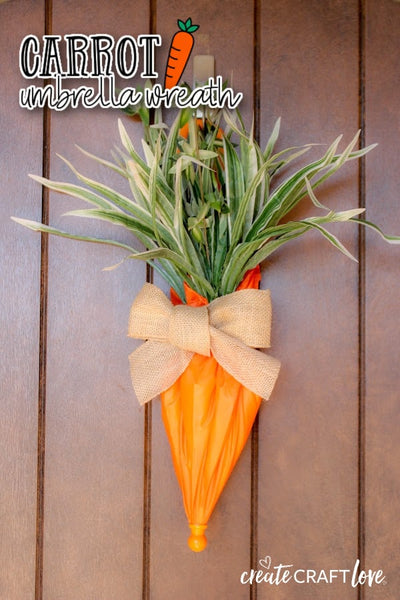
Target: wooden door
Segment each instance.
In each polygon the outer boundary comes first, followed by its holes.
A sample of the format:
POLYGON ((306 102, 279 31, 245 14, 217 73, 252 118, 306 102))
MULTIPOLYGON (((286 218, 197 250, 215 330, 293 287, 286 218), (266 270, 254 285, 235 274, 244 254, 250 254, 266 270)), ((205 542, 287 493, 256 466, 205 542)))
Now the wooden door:
MULTIPOLYGON (((389 232, 400 232, 399 185, 400 3, 395 0, 269 0, 208 2, 144 1, 9 0, 0 4, 1 54, 1 329, 2 339, 1 384, 0 599, 5 600, 143 600, 285 599, 396 600, 400 583, 398 565, 400 538, 399 526, 400 396, 398 389, 400 322, 399 247, 388 246, 376 235, 343 226, 341 239, 359 259, 358 266, 341 255, 316 234, 291 243, 264 266, 263 286, 271 289, 274 307, 273 352, 284 365, 271 401, 262 408, 251 438, 210 521, 208 550, 196 556, 186 547, 187 527, 157 401, 145 410, 138 407, 130 384, 127 358, 135 343, 125 337, 130 304, 146 279, 146 267, 132 261, 109 273, 101 269, 122 259, 120 251, 53 238, 48 240, 18 227, 9 217, 14 215, 61 224, 61 214, 73 207, 69 198, 46 193, 26 176, 28 172, 74 181, 70 171, 55 155, 60 153, 93 177, 115 186, 119 182, 80 155, 75 144, 104 157, 117 141, 116 110, 27 111, 18 106, 18 89, 26 84, 18 70, 18 46, 26 34, 107 33, 116 36, 158 31, 166 41, 175 32, 176 19, 189 16, 200 25, 194 52, 214 54, 218 73, 233 81, 233 87, 246 95, 241 109, 248 123, 253 112, 259 137, 264 142, 278 116, 282 116, 281 148, 306 142, 327 143, 343 132, 346 143, 360 127, 362 143, 380 143, 364 162, 350 165, 321 191, 320 199, 335 208, 366 206, 367 216, 389 232), (282 563, 317 572, 352 568, 358 557, 363 568, 384 571, 385 584, 353 587, 349 581, 332 583, 240 584, 240 575, 269 555, 273 566, 282 563)), ((140 143, 140 125, 127 121, 132 137, 140 143)), ((307 216, 311 208, 305 205, 297 214, 307 216)), ((108 232, 100 224, 91 233, 108 232)), ((164 65, 165 47, 158 56, 164 65)))

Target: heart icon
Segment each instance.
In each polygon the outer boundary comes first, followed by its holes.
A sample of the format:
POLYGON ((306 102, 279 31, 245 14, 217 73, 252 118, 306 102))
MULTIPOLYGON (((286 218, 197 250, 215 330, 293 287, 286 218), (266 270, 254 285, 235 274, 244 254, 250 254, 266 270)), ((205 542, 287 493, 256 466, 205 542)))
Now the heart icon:
POLYGON ((268 571, 271 565, 271 558, 270 556, 266 556, 264 559, 260 559, 259 562, 260 566, 264 569, 268 571))

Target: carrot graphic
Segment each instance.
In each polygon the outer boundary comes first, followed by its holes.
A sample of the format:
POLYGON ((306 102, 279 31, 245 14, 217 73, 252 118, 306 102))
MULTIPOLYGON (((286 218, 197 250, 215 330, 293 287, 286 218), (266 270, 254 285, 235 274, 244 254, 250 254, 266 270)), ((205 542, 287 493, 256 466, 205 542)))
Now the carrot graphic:
POLYGON ((167 90, 178 84, 190 56, 193 47, 194 41, 192 33, 200 27, 192 24, 191 18, 187 18, 186 23, 179 19, 177 22, 180 29, 172 38, 166 69, 164 86, 167 90))

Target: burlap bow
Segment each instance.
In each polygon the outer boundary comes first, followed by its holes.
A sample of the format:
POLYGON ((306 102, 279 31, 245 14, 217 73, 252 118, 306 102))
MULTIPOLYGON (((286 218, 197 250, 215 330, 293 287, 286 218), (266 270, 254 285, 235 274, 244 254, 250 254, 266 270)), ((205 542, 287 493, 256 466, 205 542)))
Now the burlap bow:
POLYGON ((238 381, 250 390, 265 399, 269 398, 280 369, 280 361, 254 348, 269 348, 272 313, 269 290, 244 289, 216 299, 206 306, 196 307, 185 305, 173 306, 161 290, 154 285, 146 283, 131 306, 128 331, 130 337, 148 340, 133 352, 129 357, 133 387, 140 403, 144 404, 172 385, 187 367, 194 353, 210 356, 212 354, 218 363, 238 381))

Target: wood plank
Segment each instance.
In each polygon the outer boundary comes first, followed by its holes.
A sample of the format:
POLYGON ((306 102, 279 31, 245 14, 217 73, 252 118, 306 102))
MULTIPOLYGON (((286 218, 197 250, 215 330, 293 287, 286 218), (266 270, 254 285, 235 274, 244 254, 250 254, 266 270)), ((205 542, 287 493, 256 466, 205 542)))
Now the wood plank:
MULTIPOLYGON (((248 591, 241 586, 238 580, 240 572, 249 566, 250 517, 250 447, 248 443, 238 462, 210 520, 207 534, 209 545, 203 553, 197 554, 190 551, 187 545, 187 538, 189 534, 180 491, 173 469, 169 447, 161 419, 160 403, 156 401, 153 405, 153 437, 151 539, 151 596, 159 600, 188 597, 192 600, 217 597, 243 599, 248 597, 248 591)), ((169 46, 169 41, 176 30, 176 18, 187 20, 188 16, 201 27, 195 34, 195 45, 192 54, 213 54, 216 59, 216 73, 230 80, 232 74, 234 91, 245 91, 245 100, 241 108, 248 123, 252 105, 253 15, 251 5, 236 0, 229 3, 221 3, 210 19, 209 3, 204 0, 187 2, 182 13, 182 7, 177 1, 167 2, 159 0, 157 4, 157 32, 163 36, 163 47, 157 63, 158 72, 162 75, 169 46)), ((192 58, 183 78, 192 84, 192 58)), ((156 277, 156 282, 167 291, 167 286, 156 277)))
POLYGON ((0 369, 1 390, 0 463, 1 478, 0 495, 1 515, 0 526, 0 597, 25 600, 34 599, 35 583, 36 503, 36 465, 39 323, 40 254, 40 239, 9 220, 11 215, 41 219, 41 190, 33 188, 27 172, 40 172, 42 163, 42 111, 28 112, 18 106, 18 90, 28 82, 19 74, 18 61, 19 45, 23 37, 30 33, 41 36, 43 32, 43 3, 21 0, 0 5, 0 37, 2 64, 2 83, 0 93, 0 128, 2 142, 0 152, 3 178, 0 193, 1 284, 0 289, 2 355, 0 369))
MULTIPOLYGON (((143 412, 139 407, 131 386, 128 358, 136 343, 126 337, 130 304, 145 279, 145 265, 128 261, 115 271, 103 272, 102 268, 119 262, 126 254, 116 249, 51 238, 49 249, 48 391, 45 507, 44 597, 49 600, 85 598, 130 600, 140 596, 142 567, 143 412)), ((52 115, 51 156, 51 175, 52 179, 76 181, 68 168, 54 156, 57 151, 68 158, 83 172, 128 194, 125 181, 84 157, 74 147, 74 143, 106 159, 118 140, 117 119, 122 116, 119 111, 78 109, 52 115)), ((59 33, 108 33, 117 38, 125 34, 137 35, 147 31, 148 7, 146 2, 136 3, 133 11, 132 2, 100 3, 93 1, 67 3, 55 0, 53 4, 53 31, 59 33)), ((83 206, 77 201, 53 194, 51 198, 50 223, 72 230, 106 236, 117 235, 125 241, 129 238, 124 231, 99 223, 60 217, 65 211, 83 206)), ((138 127, 127 119, 126 124, 135 139, 138 127)))
MULTIPOLYGON (((271 353, 282 361, 282 370, 271 400, 260 412, 258 558, 272 556, 272 565, 291 564, 303 569, 330 569, 351 568, 357 556, 357 463, 358 406, 357 387, 358 361, 357 266, 335 250, 320 236, 309 233, 304 237, 292 242, 278 251, 264 267, 263 285, 271 289, 274 312, 271 353)), ((311 142, 331 143, 339 133, 344 133, 346 144, 350 141, 358 127, 358 3, 342 1, 327 3, 286 1, 262 2, 261 17, 261 133, 265 140, 277 117, 282 116, 282 132, 279 149, 311 142)), ((320 200, 335 209, 358 206, 357 165, 353 163, 318 193, 320 200)), ((333 598, 356 599, 357 591, 341 583, 329 585, 300 585, 292 581, 273 590, 274 599, 333 598)), ((357 231, 350 226, 332 229, 352 252, 357 252, 357 231)), ((303 218, 317 212, 310 203, 297 209, 294 216, 303 218)), ((259 584, 258 600, 271 597, 269 584, 259 584)), ((315 148, 306 156, 307 162, 323 152, 323 148, 315 148)))
MULTIPOLYGON (((400 539, 398 517, 400 509, 400 483, 398 466, 400 461, 400 398, 398 381, 400 348, 400 327, 399 316, 400 306, 399 247, 387 246, 372 232, 368 232, 366 242, 366 416, 366 546, 365 567, 373 569, 383 569, 387 585, 365 589, 365 600, 396 598, 400 585, 398 562, 400 539)), ((366 168, 366 196, 367 218, 379 224, 387 232, 400 233, 399 184, 400 163, 398 150, 399 131, 400 57, 399 53, 400 5, 394 1, 366 2, 366 129, 368 142, 378 142, 379 146, 368 158, 366 168)))

